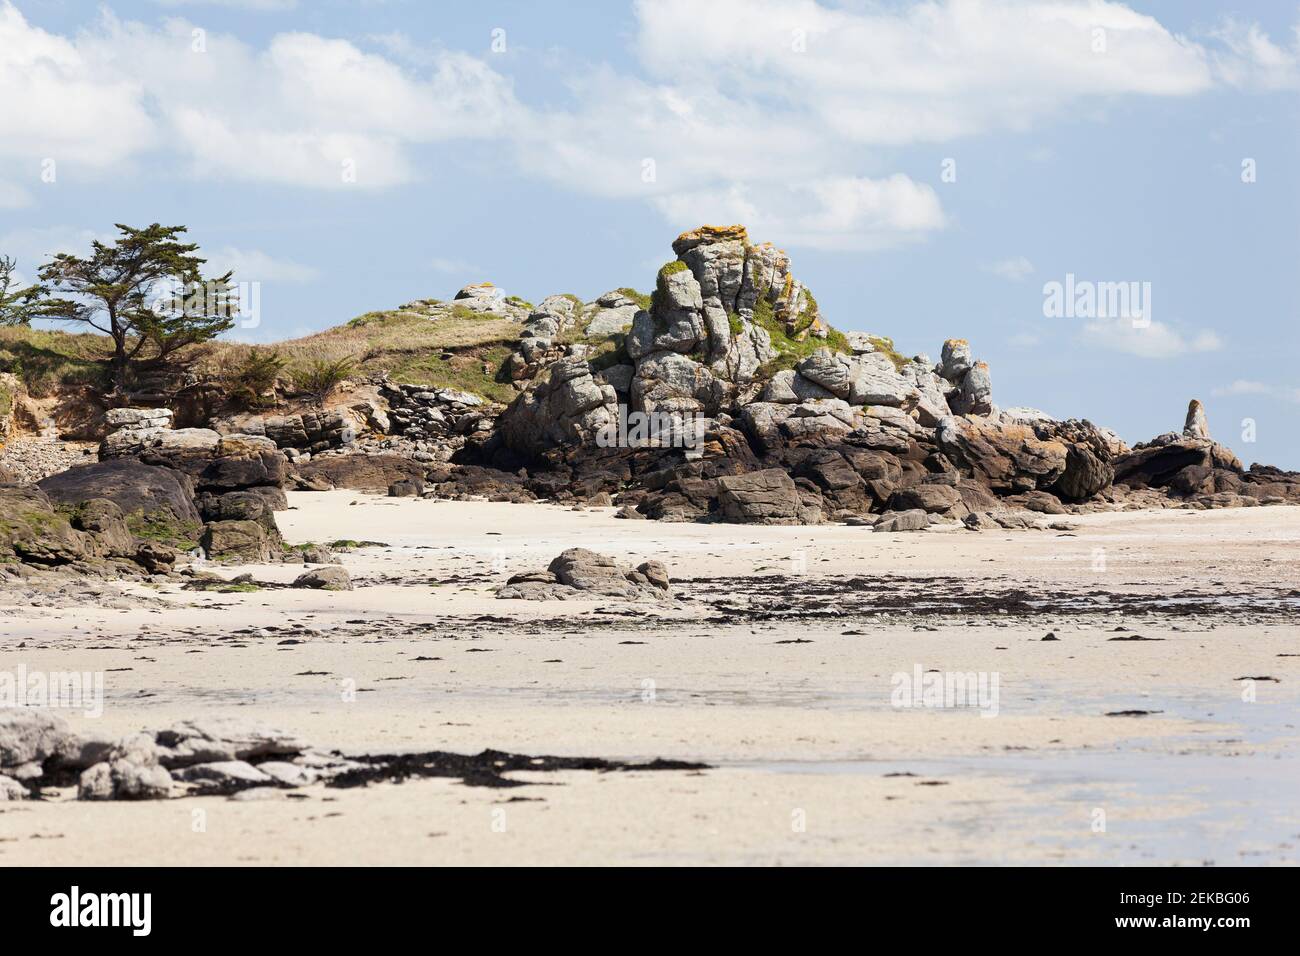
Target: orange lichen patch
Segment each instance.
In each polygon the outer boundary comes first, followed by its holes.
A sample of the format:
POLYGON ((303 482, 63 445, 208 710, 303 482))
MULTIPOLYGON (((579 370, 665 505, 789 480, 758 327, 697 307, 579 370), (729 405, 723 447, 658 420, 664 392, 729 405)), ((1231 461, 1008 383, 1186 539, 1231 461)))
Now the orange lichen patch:
POLYGON ((963 338, 953 338, 945 341, 944 345, 949 345, 953 346, 960 345, 967 345, 969 344, 967 340, 963 338))
POLYGON ((679 254, 700 244, 729 241, 738 241, 745 245, 749 245, 747 230, 745 226, 741 224, 727 226, 703 225, 695 229, 683 233, 674 241, 673 246, 674 251, 679 254))

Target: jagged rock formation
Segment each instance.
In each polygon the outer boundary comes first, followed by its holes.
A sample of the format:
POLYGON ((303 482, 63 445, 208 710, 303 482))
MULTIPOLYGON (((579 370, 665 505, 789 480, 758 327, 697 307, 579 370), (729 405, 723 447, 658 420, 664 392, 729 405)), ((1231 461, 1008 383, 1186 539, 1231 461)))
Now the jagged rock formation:
POLYGON ((963 338, 944 342, 939 361, 898 356, 888 341, 861 333, 839 334, 823 319, 810 292, 792 275, 788 258, 770 245, 751 245, 742 227, 703 227, 680 236, 673 246, 677 259, 660 269, 650 307, 637 311, 619 349, 595 362, 571 353, 549 366, 501 416, 496 436, 483 446, 487 459, 503 467, 528 466, 527 487, 539 495, 584 499, 606 494, 644 516, 668 520, 816 521, 890 511, 919 511, 948 521, 976 517, 971 525, 1015 526, 1000 515, 1007 507, 1054 515, 1077 507, 1114 507, 1193 502, 1205 507, 1291 495, 1286 477, 1261 468, 1245 474, 1232 452, 1210 441, 1203 408, 1193 403, 1183 435, 1166 435, 1130 451, 1113 432, 1084 420, 1059 421, 1034 409, 999 409, 993 401, 991 373, 963 338), (610 449, 596 440, 607 423, 627 414, 661 417, 665 412, 680 424, 660 423, 651 438, 687 434, 680 421, 693 420, 701 437, 690 455, 671 441, 638 440, 610 449))
POLYGON ((1193 401, 1182 430, 1129 449, 1113 432, 1084 420, 1057 420, 1037 410, 996 406, 990 370, 963 338, 944 341, 938 361, 900 355, 887 338, 833 328, 783 252, 769 243, 753 244, 742 226, 703 226, 678 237, 649 297, 623 287, 585 304, 573 295, 551 295, 535 307, 485 284, 466 287, 449 303, 421 299, 394 314, 469 327, 490 323, 495 348, 519 331, 513 353, 470 370, 492 378, 487 391, 511 381, 520 394, 506 408, 459 389, 395 382, 374 374, 340 404, 325 409, 217 418, 210 428, 174 428, 167 409, 112 409, 101 456, 171 469, 187 478, 211 554, 263 561, 281 547, 272 512, 283 505, 282 485, 311 490, 346 487, 429 497, 547 500, 620 506, 622 515, 660 519, 804 523, 832 520, 900 529, 963 521, 969 527, 1022 527, 1030 514, 1151 506, 1217 507, 1300 500, 1300 476, 1257 465, 1246 472, 1230 450, 1212 441, 1204 409, 1193 401))

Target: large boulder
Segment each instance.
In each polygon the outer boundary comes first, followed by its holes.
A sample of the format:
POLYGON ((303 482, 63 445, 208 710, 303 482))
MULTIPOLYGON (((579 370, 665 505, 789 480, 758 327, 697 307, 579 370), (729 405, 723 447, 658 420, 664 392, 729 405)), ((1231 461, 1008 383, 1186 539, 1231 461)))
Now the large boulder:
POLYGON ((725 383, 715 377, 707 367, 683 355, 670 351, 661 351, 645 357, 639 364, 630 389, 631 407, 637 411, 648 412, 700 412, 706 415, 715 414, 726 396, 727 390, 725 383))
POLYGON ((292 756, 308 750, 310 746, 298 738, 262 723, 240 718, 215 717, 183 721, 155 734, 159 763, 171 770, 203 763, 237 760, 252 760, 275 756, 292 756))
POLYGON ((158 763, 159 751, 153 738, 144 734, 122 739, 112 746, 102 760, 83 771, 79 777, 78 800, 133 800, 166 799, 171 795, 172 779, 167 770, 158 763))
POLYGON ((0 772, 14 777, 23 768, 44 764, 47 760, 68 751, 75 739, 66 722, 60 717, 43 710, 23 707, 0 707, 0 772))
POLYGON ((774 468, 738 475, 720 477, 717 481, 720 520, 733 523, 772 524, 779 525, 809 523, 817 523, 821 518, 820 511, 808 507, 794 481, 786 471, 774 468))
POLYGON ((350 576, 346 569, 336 566, 327 566, 309 570, 296 578, 292 584, 293 588, 299 588, 334 591, 347 591, 353 588, 350 576))
POLYGON ((637 300, 626 291, 621 289, 605 293, 596 299, 594 312, 587 323, 585 331, 588 337, 606 336, 624 332, 630 328, 637 312, 641 310, 637 300))
POLYGON ((222 520, 208 523, 204 526, 200 544, 208 559, 215 562, 234 563, 265 563, 278 556, 278 541, 268 534, 263 524, 249 520, 222 520))
POLYGON ((345 454, 321 456, 295 466, 297 475, 306 482, 317 482, 339 488, 369 491, 384 491, 395 482, 403 480, 424 480, 427 467, 411 458, 395 454, 345 454))
POLYGON ((916 388, 900 375, 886 357, 878 354, 858 355, 837 354, 823 347, 795 366, 799 374, 852 405, 874 405, 899 406, 915 394, 916 388))
POLYGON ((666 570, 660 562, 645 562, 634 569, 619 562, 614 558, 583 548, 572 548, 553 559, 546 571, 529 572, 512 576, 505 585, 498 589, 497 597, 505 599, 552 600, 573 600, 605 597, 629 600, 666 600, 671 594, 670 581, 666 570))
POLYGON ((101 552, 92 534, 75 529, 65 515, 58 513, 44 492, 34 486, 0 487, 0 561, 13 561, 42 566, 59 566, 89 561, 101 552))
POLYGON ((666 266, 660 271, 655 298, 650 311, 641 311, 636 314, 625 344, 629 357, 636 359, 664 350, 686 353, 694 351, 707 337, 704 319, 700 285, 684 263, 676 262, 666 266))
POLYGON ((1010 493, 1051 486, 1066 470, 1068 448, 1062 441, 1041 439, 1031 426, 985 420, 950 417, 941 421, 935 430, 935 440, 941 451, 954 463, 996 491, 1010 493))
POLYGON ((200 517, 195 505, 191 478, 168 468, 146 464, 132 459, 111 459, 79 466, 41 480, 37 486, 54 502, 66 505, 79 505, 91 499, 106 499, 113 502, 127 515, 153 516, 183 524, 198 525, 200 517))
POLYGON ((510 405, 497 421, 497 432, 508 447, 527 456, 538 456, 555 447, 592 443, 600 429, 618 420, 616 392, 611 385, 597 382, 586 360, 575 357, 556 361, 510 405))

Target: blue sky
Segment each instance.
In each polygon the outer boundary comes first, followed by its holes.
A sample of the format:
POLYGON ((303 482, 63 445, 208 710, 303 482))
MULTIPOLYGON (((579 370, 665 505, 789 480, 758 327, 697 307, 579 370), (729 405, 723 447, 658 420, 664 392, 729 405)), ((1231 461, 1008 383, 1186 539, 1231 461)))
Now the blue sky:
POLYGON ((268 342, 485 279, 534 301, 558 291, 590 298, 616 286, 648 287, 675 234, 704 222, 747 222, 753 237, 783 246, 834 325, 892 336, 903 352, 936 355, 944 337, 966 337, 992 370, 996 401, 1106 423, 1132 442, 1180 427, 1188 398, 1205 400, 1214 432, 1243 458, 1300 468, 1300 296, 1293 278, 1300 256, 1299 4, 946 0, 925 5, 791 0, 435 4, 400 0, 119 0, 110 3, 0 1, 0 246, 30 275, 43 257, 110 231, 114 221, 184 223, 214 262, 261 286, 261 323, 242 336, 268 342), (1043 285, 1072 275, 1090 282, 1150 282, 1150 327, 1107 317, 1046 318, 1043 285), (1255 442, 1243 441, 1242 420, 1254 421, 1255 442), (1255 181, 1243 182, 1243 161, 1253 161, 1255 181))

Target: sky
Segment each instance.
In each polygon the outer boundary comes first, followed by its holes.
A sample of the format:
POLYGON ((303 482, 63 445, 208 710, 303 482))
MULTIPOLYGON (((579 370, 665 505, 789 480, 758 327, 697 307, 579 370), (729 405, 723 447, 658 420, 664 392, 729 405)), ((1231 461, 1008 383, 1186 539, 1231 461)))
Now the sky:
POLYGON ((900 351, 937 357, 944 338, 963 337, 991 368, 996 403, 1096 421, 1134 443, 1181 427, 1189 398, 1205 401, 1214 435, 1249 461, 1300 467, 1300 2, 945 0, 923 3, 808 0, 646 0, 427 2, 416 0, 0 0, 0 247, 29 278, 48 257, 112 235, 114 222, 185 224, 216 272, 229 268, 260 291, 258 325, 231 333, 257 343, 289 338, 486 279, 531 301, 564 291, 589 299, 620 285, 648 289, 676 234, 704 223, 746 223, 752 239, 782 246, 832 325, 893 337, 900 351), (1052 310, 1050 290, 1069 282, 1074 290, 1135 282, 1128 315, 1097 302, 1052 310))

